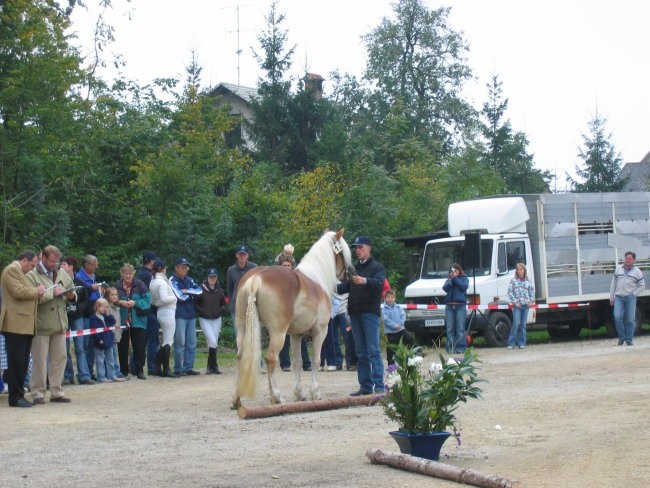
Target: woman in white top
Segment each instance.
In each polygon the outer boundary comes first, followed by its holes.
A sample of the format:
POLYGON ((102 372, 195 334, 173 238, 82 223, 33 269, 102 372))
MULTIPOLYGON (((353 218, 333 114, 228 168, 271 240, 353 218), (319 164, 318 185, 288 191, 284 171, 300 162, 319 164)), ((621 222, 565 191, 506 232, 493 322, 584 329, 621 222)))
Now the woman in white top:
POLYGON ((156 373, 162 377, 175 378, 180 377, 172 372, 169 367, 171 347, 173 342, 176 325, 175 318, 176 306, 177 298, 173 291, 172 286, 166 274, 167 269, 165 263, 160 259, 155 260, 152 268, 154 275, 150 284, 150 290, 152 303, 157 309, 157 317, 163 333, 163 340, 156 356, 156 373))

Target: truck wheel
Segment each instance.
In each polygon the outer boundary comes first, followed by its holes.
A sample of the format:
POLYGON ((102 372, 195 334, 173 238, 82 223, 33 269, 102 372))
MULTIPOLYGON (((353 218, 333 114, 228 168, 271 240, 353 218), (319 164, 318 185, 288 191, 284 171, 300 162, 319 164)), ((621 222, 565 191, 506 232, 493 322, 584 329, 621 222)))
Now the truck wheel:
POLYGON ((582 327, 581 322, 577 321, 573 321, 563 325, 547 325, 547 331, 550 337, 554 339, 575 339, 579 337, 582 327))
MULTIPOLYGON (((641 307, 637 301, 635 312, 635 319, 634 336, 640 333, 643 321, 643 313, 641 307)), ((614 319, 613 318, 607 322, 605 326, 608 334, 611 337, 616 337, 618 336, 614 319)))
POLYGON ((512 325, 510 317, 506 314, 502 312, 495 312, 489 315, 488 324, 484 333, 487 345, 491 347, 506 347, 512 325))

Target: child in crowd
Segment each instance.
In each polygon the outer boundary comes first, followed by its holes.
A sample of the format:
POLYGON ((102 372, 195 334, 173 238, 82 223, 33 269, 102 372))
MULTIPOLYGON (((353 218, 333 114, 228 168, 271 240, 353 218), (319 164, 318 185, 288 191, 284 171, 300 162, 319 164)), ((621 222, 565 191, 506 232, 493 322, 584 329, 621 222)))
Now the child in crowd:
MULTIPOLYGON (((115 338, 112 330, 108 330, 91 335, 93 343, 98 381, 101 383, 111 382, 115 379, 113 349, 115 342, 115 338)), ((110 313, 108 301, 104 298, 100 298, 95 302, 94 309, 95 313, 90 318, 90 328, 101 329, 115 326, 115 320, 110 313)))
POLYGON ((404 327, 406 316, 403 308, 395 304, 396 298, 395 292, 391 289, 388 289, 385 294, 385 300, 382 306, 382 317, 384 325, 384 331, 386 335, 388 344, 387 351, 387 361, 388 365, 394 364, 394 353, 393 349, 390 345, 399 344, 400 340, 406 345, 410 346, 414 346, 415 342, 412 336, 404 327))
POLYGON ((105 297, 108 302, 110 314, 112 315, 115 320, 114 339, 114 343, 112 351, 113 356, 115 381, 119 382, 128 380, 122 373, 119 366, 118 347, 118 343, 120 342, 122 335, 120 311, 117 303, 119 300, 118 290, 114 287, 108 287, 105 292, 105 297))

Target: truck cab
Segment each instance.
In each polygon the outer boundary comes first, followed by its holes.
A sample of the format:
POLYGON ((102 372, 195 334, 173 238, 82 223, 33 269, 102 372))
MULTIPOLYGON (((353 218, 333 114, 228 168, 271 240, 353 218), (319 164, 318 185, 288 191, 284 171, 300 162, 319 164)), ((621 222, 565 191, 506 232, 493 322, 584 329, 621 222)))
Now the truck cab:
MULTIPOLYGON (((534 271, 529 264, 532 258, 531 247, 525 224, 529 217, 524 201, 520 198, 500 198, 491 200, 480 200, 456 203, 449 206, 449 237, 431 240, 427 242, 423 253, 419 279, 406 288, 405 297, 407 305, 429 305, 444 304, 445 294, 442 288, 448 276, 450 266, 454 263, 459 263, 468 277, 470 285, 467 292, 469 304, 484 305, 491 303, 507 303, 507 288, 514 275, 516 264, 522 262, 528 266, 530 279, 534 280, 534 271), (480 235, 480 246, 468 245, 467 235, 471 233, 480 235)), ((494 346, 505 345, 510 330, 511 316, 507 310, 483 311, 469 310, 466 327, 468 333, 484 335, 488 344, 494 346)), ((414 334, 421 344, 438 340, 445 334, 444 309, 418 307, 407 309, 406 328, 414 334)), ((528 321, 534 321, 534 313, 530 313, 528 321)))

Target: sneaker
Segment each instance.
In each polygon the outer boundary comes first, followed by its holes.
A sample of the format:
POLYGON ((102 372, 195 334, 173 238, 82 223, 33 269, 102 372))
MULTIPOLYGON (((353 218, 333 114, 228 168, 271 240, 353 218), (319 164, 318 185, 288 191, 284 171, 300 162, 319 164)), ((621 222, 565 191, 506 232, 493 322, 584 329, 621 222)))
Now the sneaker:
POLYGON ((522 345, 518 346, 519 348, 520 349, 526 349, 526 345, 522 345))
POLYGON ((193 370, 189 370, 184 373, 189 376, 199 375, 201 374, 197 371, 193 370))
POLYGON ((507 350, 508 349, 512 350, 513 348, 513 346, 507 346, 507 350))
POLYGON ((62 386, 69 386, 74 384, 73 380, 68 379, 64 379, 62 382, 62 386))
POLYGON ((291 371, 291 367, 282 367, 282 369, 281 367, 282 371, 286 372, 290 372, 291 371))
POLYGON ((631 341, 629 342, 627 342, 628 347, 629 346, 632 346, 633 344, 633 342, 631 341))
POLYGON ((127 379, 123 377, 117 377, 113 379, 113 382, 123 382, 127 381, 127 379))
POLYGON ((145 373, 139 373, 137 376, 138 379, 142 380, 146 380, 148 378, 143 374, 145 373))
POLYGON ((332 365, 333 366, 327 366, 326 370, 329 371, 336 371, 337 369, 337 367, 332 365))
POLYGON ((325 369, 325 367, 324 366, 320 366, 318 370, 319 372, 323 372, 325 369))
POLYGON ((94 385, 95 383, 96 382, 91 379, 86 379, 88 380, 80 381, 79 384, 82 385, 94 385))
POLYGON ((347 371, 355 371, 357 370, 357 366, 355 365, 350 365, 348 366, 347 367, 347 371))
POLYGON ((99 379, 98 382, 101 383, 110 383, 114 381, 106 378, 102 378, 104 379, 99 379))
POLYGON ((341 371, 343 368, 343 366, 341 365, 337 365, 336 368, 337 371, 341 371))
POLYGON ((618 342, 617 346, 618 345, 620 346, 623 345, 625 341, 621 339, 619 339, 618 342))

